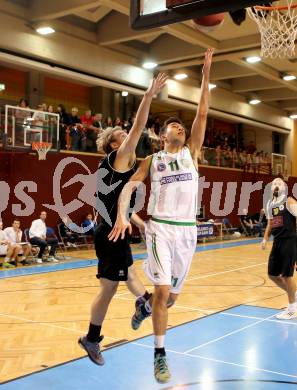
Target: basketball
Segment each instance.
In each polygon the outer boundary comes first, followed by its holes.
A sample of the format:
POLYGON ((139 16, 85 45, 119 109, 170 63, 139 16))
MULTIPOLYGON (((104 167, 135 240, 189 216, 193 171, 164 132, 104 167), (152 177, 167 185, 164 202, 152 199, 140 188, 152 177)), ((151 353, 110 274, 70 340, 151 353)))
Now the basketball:
POLYGON ((214 31, 222 25, 224 21, 225 13, 220 13, 216 14, 210 15, 195 19, 193 19, 193 26, 200 31, 206 33, 214 31))

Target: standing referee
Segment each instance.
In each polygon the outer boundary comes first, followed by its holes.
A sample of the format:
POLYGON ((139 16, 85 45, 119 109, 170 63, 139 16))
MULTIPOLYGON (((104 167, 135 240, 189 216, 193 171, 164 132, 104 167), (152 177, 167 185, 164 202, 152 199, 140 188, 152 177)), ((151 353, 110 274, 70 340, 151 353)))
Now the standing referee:
POLYGON ((296 293, 296 284, 293 277, 297 257, 296 232, 297 201, 291 197, 287 198, 286 193, 286 184, 282 179, 276 178, 272 183, 272 199, 267 202, 266 212, 268 221, 262 244, 262 249, 264 249, 271 233, 274 238, 273 246, 269 257, 268 268, 268 276, 275 284, 286 292, 288 297, 288 307, 276 316, 276 318, 285 320, 297 318, 297 308, 295 295, 296 293))

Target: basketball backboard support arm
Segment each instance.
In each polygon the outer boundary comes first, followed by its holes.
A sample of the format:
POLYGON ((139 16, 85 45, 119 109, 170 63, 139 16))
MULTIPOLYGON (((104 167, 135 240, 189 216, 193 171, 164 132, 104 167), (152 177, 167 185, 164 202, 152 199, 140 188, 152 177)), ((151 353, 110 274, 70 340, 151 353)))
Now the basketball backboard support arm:
POLYGON ((268 2, 265 0, 207 0, 177 1, 171 2, 177 5, 170 8, 166 7, 166 0, 130 0, 130 24, 133 29, 138 30, 143 30, 153 28, 197 18, 217 13, 234 11, 256 5, 262 5, 268 2), (150 11, 145 12, 144 8, 148 2, 149 1, 149 6, 150 11), (154 4, 156 4, 156 8, 154 11, 154 4))

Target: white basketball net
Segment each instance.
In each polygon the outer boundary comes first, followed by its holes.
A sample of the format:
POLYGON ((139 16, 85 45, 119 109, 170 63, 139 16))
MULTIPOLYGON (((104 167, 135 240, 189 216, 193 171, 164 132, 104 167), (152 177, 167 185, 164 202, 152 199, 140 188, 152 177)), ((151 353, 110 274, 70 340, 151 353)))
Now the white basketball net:
POLYGON ((46 160, 46 156, 48 151, 51 149, 52 145, 51 143, 39 142, 32 144, 32 149, 37 151, 39 158, 39 160, 46 160))
MULTIPOLYGON (((295 42, 297 35, 297 8, 293 8, 293 0, 287 0, 288 9, 281 10, 277 9, 265 10, 260 10, 253 7, 247 9, 249 16, 257 23, 261 36, 261 56, 265 58, 278 58, 293 57, 295 54, 295 42)), ((274 5, 281 2, 273 2, 273 7, 274 5)))

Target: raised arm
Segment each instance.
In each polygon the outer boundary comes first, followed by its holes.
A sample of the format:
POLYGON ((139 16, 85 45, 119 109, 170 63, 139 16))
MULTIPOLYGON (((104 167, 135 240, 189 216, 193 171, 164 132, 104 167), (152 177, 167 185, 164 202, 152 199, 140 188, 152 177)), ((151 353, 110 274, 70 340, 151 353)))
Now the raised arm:
POLYGON ((205 54, 205 59, 203 68, 202 73, 203 75, 201 87, 201 93, 200 102, 198 106, 195 118, 192 125, 191 134, 189 143, 189 147, 194 161, 196 161, 199 155, 204 140, 207 120, 208 111, 209 107, 209 77, 212 60, 213 53, 213 49, 208 49, 205 54))
POLYGON ((131 129, 127 137, 118 150, 117 155, 117 162, 128 165, 130 162, 135 160, 135 150, 141 135, 146 125, 149 113, 151 103, 154 96, 160 92, 165 85, 168 77, 165 73, 161 73, 155 78, 154 78, 150 86, 144 95, 137 112, 135 120, 131 129))
POLYGON ((110 241, 116 242, 121 235, 121 239, 124 239, 126 230, 128 229, 130 235, 132 232, 132 227, 130 222, 128 218, 128 214, 129 210, 132 193, 136 190, 140 182, 143 182, 146 178, 148 176, 152 159, 152 156, 148 156, 145 160, 142 161, 134 175, 130 179, 130 180, 124 187, 119 198, 118 204, 117 219, 115 224, 111 232, 108 237, 110 241))

